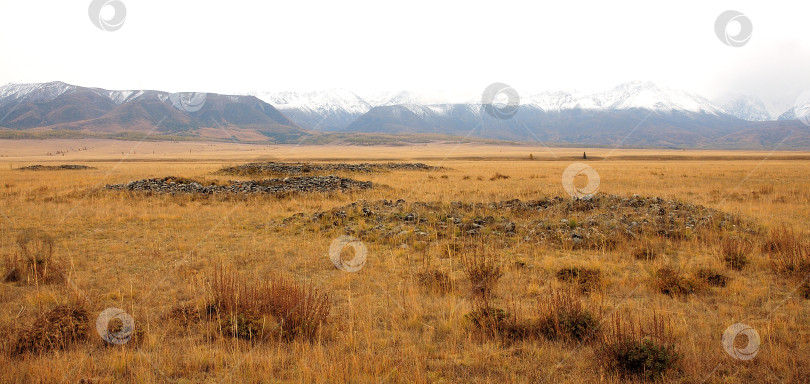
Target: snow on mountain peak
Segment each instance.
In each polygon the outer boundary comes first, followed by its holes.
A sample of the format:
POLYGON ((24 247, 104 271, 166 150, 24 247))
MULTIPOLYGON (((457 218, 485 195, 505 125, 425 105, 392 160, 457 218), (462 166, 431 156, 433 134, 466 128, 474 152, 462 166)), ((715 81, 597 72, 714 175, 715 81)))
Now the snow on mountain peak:
POLYGON ((778 117, 778 120, 801 120, 805 125, 810 125, 810 91, 801 94, 791 108, 778 117))
POLYGON ((546 111, 557 111, 570 109, 609 110, 644 109, 660 112, 683 111, 714 114, 719 114, 723 111, 705 98, 682 91, 659 86, 649 81, 633 81, 621 84, 605 92, 589 94, 579 94, 575 92, 559 91, 549 91, 527 98, 529 104, 546 111))
POLYGON ((376 106, 413 105, 430 105, 471 104, 480 104, 481 95, 455 94, 441 90, 433 91, 425 91, 403 90, 402 91, 388 92, 380 93, 369 98, 371 105, 376 106))
POLYGON ((737 94, 727 94, 714 101, 725 113, 747 121, 767 121, 773 119, 765 105, 760 99, 752 96, 737 94))
POLYGON ((281 110, 288 109, 304 109, 323 114, 331 112, 342 111, 357 114, 361 114, 367 112, 371 107, 367 102, 349 90, 341 89, 330 89, 325 91, 297 92, 290 91, 280 92, 258 92, 255 96, 281 110))
POLYGON ((77 89, 78 87, 58 81, 44 83, 10 83, 0 87, 0 99, 4 103, 17 103, 34 102, 52 100, 67 92, 77 89))

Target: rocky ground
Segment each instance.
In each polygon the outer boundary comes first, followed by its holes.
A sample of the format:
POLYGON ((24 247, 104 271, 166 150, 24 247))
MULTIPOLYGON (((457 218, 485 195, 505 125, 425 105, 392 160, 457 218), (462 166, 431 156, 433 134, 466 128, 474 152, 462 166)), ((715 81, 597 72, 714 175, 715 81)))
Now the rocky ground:
POLYGON ((104 189, 176 194, 193 194, 252 193, 269 193, 274 194, 296 192, 331 192, 335 191, 344 192, 352 190, 373 188, 371 183, 333 176, 306 176, 269 179, 257 181, 252 180, 246 181, 230 181, 228 185, 210 184, 205 185, 197 181, 174 177, 157 178, 134 181, 124 184, 106 185, 104 189))
POLYGON ((18 168, 18 170, 81 170, 96 169, 95 167, 91 167, 84 165, 67 164, 67 165, 50 166, 36 165, 27 166, 27 167, 18 168))
POLYGON ((531 242, 549 243, 566 248, 588 248, 611 249, 623 242, 638 240, 651 236, 678 241, 693 238, 709 232, 724 231, 741 236, 758 232, 754 224, 745 222, 739 217, 702 206, 654 197, 601 195, 595 198, 575 200, 557 197, 531 201, 512 200, 487 203, 453 202, 449 204, 382 200, 373 202, 359 201, 346 206, 310 215, 299 213, 275 224, 279 227, 306 228, 310 230, 325 230, 338 227, 362 240, 381 239, 386 242, 404 244, 450 237, 496 236, 531 242))
POLYGON ((303 163, 268 162, 264 163, 252 163, 231 167, 223 168, 217 172, 221 174, 246 176, 251 175, 294 175, 339 172, 362 172, 366 173, 378 171, 409 170, 407 171, 418 170, 422 171, 429 170, 439 170, 445 168, 431 166, 421 163, 360 163, 356 164, 342 163, 303 163))

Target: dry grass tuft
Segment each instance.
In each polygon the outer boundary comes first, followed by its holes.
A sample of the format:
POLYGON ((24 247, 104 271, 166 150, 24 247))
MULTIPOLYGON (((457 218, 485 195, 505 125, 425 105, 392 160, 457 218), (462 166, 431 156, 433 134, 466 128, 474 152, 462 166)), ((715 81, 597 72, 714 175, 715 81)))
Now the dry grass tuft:
POLYGON ((64 274, 61 267, 54 257, 54 238, 47 233, 37 229, 25 229, 16 237, 16 244, 18 248, 18 253, 6 259, 6 273, 3 280, 7 282, 24 282, 28 284, 46 284, 64 282, 64 274))
POLYGON ((278 276, 266 281, 250 284, 240 279, 234 272, 221 267, 216 269, 211 285, 212 304, 208 308, 217 315, 223 333, 233 337, 248 339, 262 339, 277 335, 284 339, 289 340, 299 337, 310 340, 316 337, 321 326, 327 323, 331 307, 329 297, 311 285, 296 282, 290 279, 278 276))
POLYGON ((782 227, 771 231, 764 243, 763 248, 770 258, 772 269, 777 273, 787 277, 802 278, 810 273, 810 244, 798 237, 793 230, 782 227))
POLYGON ((590 293, 600 288, 603 283, 602 274, 600 270, 596 269, 580 267, 567 267, 561 269, 556 272, 557 279, 564 282, 573 283, 577 285, 582 293, 590 293))
POLYGON ((763 251, 767 252, 769 257, 772 269, 778 274, 786 278, 794 284, 798 284, 797 291, 800 296, 806 299, 810 299, 810 245, 805 241, 795 234, 795 231, 782 227, 771 231, 763 246, 763 251))
POLYGON ((646 239, 640 241, 634 248, 632 252, 633 257, 638 260, 650 261, 658 258, 663 252, 663 246, 658 242, 652 240, 646 239))
POLYGON ((702 285, 700 281, 683 275, 680 271, 669 267, 663 267, 656 272, 655 277, 655 284, 658 291, 671 297, 678 296, 684 296, 697 293, 702 290, 702 285))
POLYGON ((714 287, 725 287, 730 279, 729 277, 711 268, 701 268, 697 270, 696 274, 696 278, 704 282, 708 285, 714 287))
POLYGON ((544 298, 538 302, 538 310, 540 314, 538 321, 538 333, 551 340, 579 341, 586 341, 596 336, 599 325, 598 317, 584 307, 576 290, 571 289, 553 290, 548 298, 544 298))
POLYGON ((503 275, 503 271, 499 263, 493 255, 486 253, 480 254, 469 254, 463 257, 462 261, 468 278, 471 284, 471 292, 474 298, 484 307, 489 307, 493 292, 499 280, 503 275))
POLYGON ((491 178, 490 176, 490 181, 493 181, 503 179, 509 179, 510 177, 510 176, 499 173, 501 172, 496 172, 491 178))
POLYGON ((752 243, 738 237, 724 237, 720 243, 720 255, 722 260, 728 268, 739 271, 741 270, 750 263, 750 256, 753 250, 753 245, 752 243))
POLYGON ((37 317, 31 325, 20 330, 12 349, 12 354, 17 355, 28 353, 40 353, 54 349, 63 350, 86 339, 90 332, 88 312, 82 305, 76 304, 59 305, 37 317))
POLYGON ((165 317, 170 320, 176 323, 182 327, 187 327, 199 323, 206 315, 193 305, 183 304, 173 307, 165 317))
POLYGON ((631 378, 660 379, 669 371, 677 367, 680 359, 670 327, 666 326, 664 319, 655 314, 649 322, 644 322, 629 315, 630 314, 614 314, 611 324, 603 332, 596 349, 596 354, 601 366, 625 379, 631 378))
POLYGON ((428 291, 440 294, 446 294, 452 291, 453 285, 451 280, 447 273, 437 270, 426 270, 416 274, 416 280, 419 285, 428 291))

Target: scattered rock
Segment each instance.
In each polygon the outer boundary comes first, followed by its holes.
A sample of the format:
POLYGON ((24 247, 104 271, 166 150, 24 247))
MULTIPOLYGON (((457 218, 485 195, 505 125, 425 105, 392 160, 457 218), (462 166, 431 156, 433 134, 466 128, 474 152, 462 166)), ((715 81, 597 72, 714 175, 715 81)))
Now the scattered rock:
POLYGON ((97 169, 94 167, 87 166, 85 165, 67 164, 65 165, 51 166, 37 165, 33 165, 25 167, 19 168, 16 170, 32 170, 36 171, 43 170, 84 170, 97 169))
POLYGON ((250 163, 232 167, 225 167, 218 172, 222 174, 246 176, 253 175, 295 175, 340 172, 358 172, 367 173, 386 170, 392 171, 397 170, 418 170, 422 171, 441 170, 445 168, 431 166, 421 163, 361 163, 357 164, 339 163, 303 163, 268 162, 264 163, 250 163))
POLYGON ((269 179, 258 181, 231 181, 229 185, 210 184, 206 185, 196 181, 174 177, 157 178, 134 181, 124 184, 106 185, 105 189, 177 194, 203 194, 240 193, 244 194, 253 193, 267 193, 274 194, 294 192, 328 192, 337 191, 344 192, 350 190, 373 188, 371 183, 333 176, 307 176, 305 177, 289 177, 282 179, 269 179))
POLYGON ((363 201, 307 216, 299 215, 284 221, 297 226, 317 226, 308 230, 329 230, 333 227, 356 226, 364 222, 373 221, 373 225, 361 231, 361 235, 372 235, 385 241, 402 241, 401 237, 407 236, 406 241, 416 241, 419 237, 440 238, 447 237, 500 236, 505 235, 516 236, 526 242, 547 243, 567 249, 577 248, 609 249, 630 240, 651 236, 656 236, 681 241, 722 227, 738 233, 755 233, 757 226, 736 216, 705 207, 673 200, 667 201, 657 197, 622 197, 614 195, 598 195, 589 201, 557 197, 529 201, 511 200, 498 202, 470 203, 457 201, 449 203, 434 203, 381 200, 374 202, 363 201))

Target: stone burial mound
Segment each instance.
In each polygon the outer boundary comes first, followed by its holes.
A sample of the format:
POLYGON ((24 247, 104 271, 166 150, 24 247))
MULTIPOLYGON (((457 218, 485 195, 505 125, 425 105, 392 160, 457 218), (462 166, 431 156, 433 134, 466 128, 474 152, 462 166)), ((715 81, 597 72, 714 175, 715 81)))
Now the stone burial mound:
POLYGON ((204 184, 194 180, 169 176, 164 178, 144 179, 123 184, 107 185, 103 188, 113 190, 173 194, 197 194, 206 195, 230 193, 235 194, 279 194, 301 192, 344 192, 355 190, 372 189, 372 183, 334 176, 309 176, 280 178, 255 181, 231 181, 226 185, 211 183, 204 184))
POLYGON ((369 173, 377 171, 396 171, 400 170, 409 171, 421 171, 442 170, 446 168, 431 166, 421 163, 360 163, 356 164, 342 163, 305 163, 266 162, 262 163, 250 163, 232 167, 221 168, 217 173, 229 175, 245 176, 278 175, 301 175, 318 174, 338 172, 348 172, 369 173))
POLYGON ((89 170, 97 168, 84 165, 68 164, 64 165, 48 166, 40 165, 36 164, 38 165, 34 165, 18 168, 17 170, 27 171, 28 170, 36 171, 43 170, 89 170))
POLYGON ((678 242, 695 238, 714 239, 714 233, 721 232, 740 236, 757 232, 757 225, 736 216, 699 205, 654 197, 602 195, 587 200, 553 197, 530 201, 513 200, 484 203, 453 202, 447 203, 413 202, 383 200, 374 202, 360 201, 330 210, 311 214, 298 213, 272 225, 297 231, 306 230, 325 231, 338 228, 363 240, 377 239, 385 243, 398 244, 449 238, 482 237, 493 241, 497 238, 515 242, 547 244, 565 249, 581 248, 592 249, 615 249, 616 245, 651 237, 663 238, 678 242))

